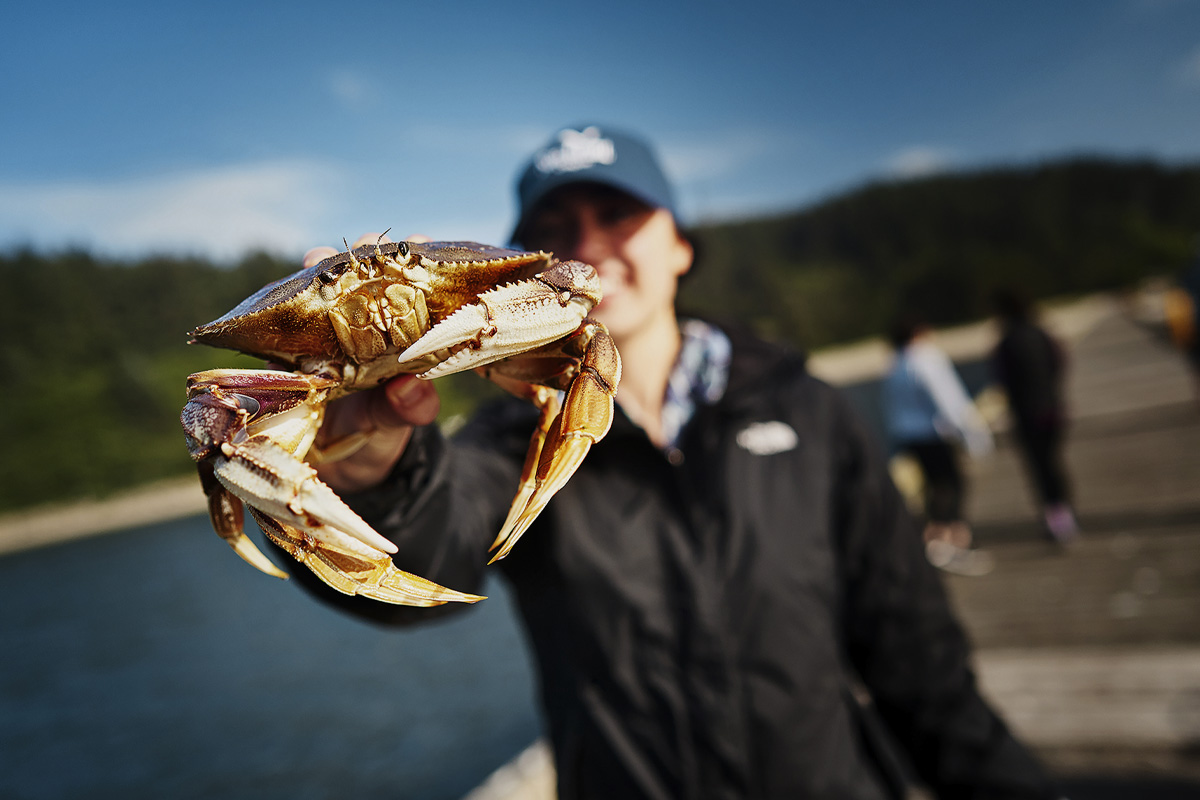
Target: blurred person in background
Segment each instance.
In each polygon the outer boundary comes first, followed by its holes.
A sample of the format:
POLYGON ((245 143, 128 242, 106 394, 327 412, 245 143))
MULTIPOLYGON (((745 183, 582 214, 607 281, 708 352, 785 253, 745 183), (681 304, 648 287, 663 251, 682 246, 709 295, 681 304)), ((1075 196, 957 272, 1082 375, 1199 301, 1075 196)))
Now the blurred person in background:
POLYGON ((972 576, 987 574, 995 564, 990 554, 972 548, 972 532, 964 512, 966 481, 959 459, 959 449, 964 448, 971 457, 981 457, 993 451, 993 441, 989 428, 975 406, 948 356, 934 343, 929 325, 907 314, 893 323, 890 336, 895 352, 894 362, 882 385, 887 434, 896 452, 907 454, 919 464, 923 479, 925 526, 923 534, 927 558, 934 566, 958 574, 972 576))
MULTIPOLYGON (((519 179, 515 243, 595 265, 605 294, 593 314, 608 327, 624 361, 613 426, 498 569, 509 581, 535 656, 561 798, 897 798, 905 796, 912 770, 942 798, 1054 798, 1044 773, 977 692, 966 639, 918 542, 917 530, 865 429, 840 393, 807 374, 803 357, 731 327, 675 316, 676 283, 692 268, 694 248, 678 225, 672 191, 650 148, 638 139, 603 127, 565 128, 535 154, 519 179)), ((433 423, 439 404, 432 384, 406 376, 329 405, 327 436, 373 429, 372 444, 342 462, 319 465, 321 476, 399 549, 398 564, 452 588, 473 592, 482 586, 489 547, 507 513, 536 416, 533 406, 510 397, 486 408, 451 441, 433 423)), ((333 604, 379 622, 408 623, 446 610, 407 609, 336 595, 300 569, 296 575, 333 604)), ((311 264, 334 251, 321 247, 305 259, 311 264)))
POLYGON ((1062 346, 1035 322, 1029 300, 1019 291, 1012 288, 996 291, 993 300, 1001 328, 1001 338, 992 355, 991 364, 994 377, 1005 392, 1016 438, 1039 499, 1045 531, 1056 543, 1067 544, 1078 536, 1078 526, 1070 498, 1070 488, 1062 453, 1067 421, 1063 395, 1066 359, 1062 346))

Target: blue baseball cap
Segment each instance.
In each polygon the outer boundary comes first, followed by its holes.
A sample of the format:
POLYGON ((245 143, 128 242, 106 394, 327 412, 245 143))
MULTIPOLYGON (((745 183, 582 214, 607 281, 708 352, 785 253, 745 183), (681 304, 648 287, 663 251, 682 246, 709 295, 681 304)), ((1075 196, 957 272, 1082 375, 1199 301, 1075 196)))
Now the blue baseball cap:
POLYGON ((522 229, 530 213, 547 194, 561 186, 577 183, 597 183, 621 190, 656 208, 666 208, 677 218, 671 187, 654 153, 647 143, 631 135, 592 124, 562 129, 545 145, 534 153, 525 167, 517 184, 518 218, 511 237, 512 242, 519 243, 522 229))

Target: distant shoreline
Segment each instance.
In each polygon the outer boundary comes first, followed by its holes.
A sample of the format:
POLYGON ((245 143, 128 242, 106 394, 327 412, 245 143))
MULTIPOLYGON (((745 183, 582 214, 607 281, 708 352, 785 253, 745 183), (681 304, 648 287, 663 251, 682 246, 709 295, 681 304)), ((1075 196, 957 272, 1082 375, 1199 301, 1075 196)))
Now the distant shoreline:
MULTIPOLYGON (((194 475, 149 484, 102 500, 91 499, 37 507, 0 516, 0 556, 99 534, 201 514, 206 511, 206 502, 198 480, 194 475)), ((833 384, 842 385, 870 379, 882 374, 890 362, 890 347, 880 338, 812 353, 808 367, 817 376, 833 384)), ((1068 344, 1088 332, 1100 319, 1121 309, 1121 304, 1109 295, 1094 295, 1043 311, 1043 322, 1068 344)), ((966 361, 983 357, 995 343, 995 329, 990 320, 936 332, 937 341, 955 361, 966 361)), ((1148 291, 1136 301, 1151 314, 1161 307, 1161 298, 1148 291)), ((1138 316, 1140 308, 1131 308, 1132 313, 1138 316)))
POLYGON ((0 555, 13 553, 103 533, 195 515, 206 512, 206 502, 197 477, 187 476, 153 483, 103 499, 89 499, 33 508, 0 516, 0 555))

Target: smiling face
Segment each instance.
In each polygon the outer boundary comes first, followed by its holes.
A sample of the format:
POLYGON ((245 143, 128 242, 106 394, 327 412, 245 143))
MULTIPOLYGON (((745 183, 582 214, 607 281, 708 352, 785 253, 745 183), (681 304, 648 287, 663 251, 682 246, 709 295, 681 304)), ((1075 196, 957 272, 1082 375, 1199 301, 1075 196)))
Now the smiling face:
POLYGON ((605 325, 620 348, 622 341, 667 323, 674 326, 674 302, 679 278, 691 267, 693 248, 679 232, 670 210, 651 207, 625 192, 598 184, 570 184, 552 192, 532 211, 522 229, 522 245, 552 251, 558 259, 575 259, 593 265, 600 275, 604 299, 590 314, 605 325))

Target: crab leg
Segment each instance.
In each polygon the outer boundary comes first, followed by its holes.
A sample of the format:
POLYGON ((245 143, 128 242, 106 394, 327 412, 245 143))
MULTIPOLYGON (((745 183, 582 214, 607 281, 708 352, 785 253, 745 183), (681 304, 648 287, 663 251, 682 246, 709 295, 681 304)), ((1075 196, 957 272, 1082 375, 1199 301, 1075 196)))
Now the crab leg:
POLYGON ((509 512, 497 536, 490 547, 488 552, 494 551, 506 542, 508 531, 513 529, 537 487, 537 470, 546 438, 561 409, 562 392, 543 386, 521 384, 529 391, 522 391, 509 388, 512 392, 533 402, 539 409, 538 423, 533 433, 522 470, 518 491, 511 504, 509 512))
MULTIPOLYGON (((612 339, 600 323, 587 319, 561 349, 562 356, 570 357, 578 350, 578 366, 545 375, 538 381, 553 387, 561 385, 566 391, 559 410, 557 393, 552 397, 534 390, 527 394, 541 409, 539 424, 530 445, 517 494, 493 548, 499 548, 489 564, 505 557, 555 494, 567 483, 594 443, 604 438, 612 422, 614 397, 620 377, 620 358, 612 339)), ((532 380, 539 362, 554 365, 557 347, 549 359, 516 359, 492 367, 503 378, 496 381, 506 388, 512 380, 532 380)))

